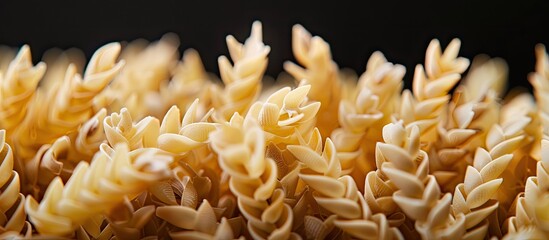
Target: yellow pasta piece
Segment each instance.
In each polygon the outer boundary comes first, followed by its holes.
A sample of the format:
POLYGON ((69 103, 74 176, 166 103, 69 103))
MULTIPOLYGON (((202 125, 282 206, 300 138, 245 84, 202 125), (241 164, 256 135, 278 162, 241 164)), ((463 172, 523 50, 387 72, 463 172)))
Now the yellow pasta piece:
POLYGON ((258 97, 261 89, 263 75, 266 69, 268 61, 267 57, 271 48, 262 42, 262 26, 260 22, 254 22, 250 37, 246 40, 244 44, 239 43, 234 37, 228 36, 226 40, 233 66, 225 56, 221 56, 218 60, 221 78, 225 85, 222 89, 214 85, 211 90, 212 103, 216 110, 216 114, 219 121, 228 121, 235 112, 244 115, 252 104, 258 97))
POLYGON ((294 56, 299 64, 303 66, 303 68, 291 62, 284 62, 284 69, 294 77, 299 82, 299 86, 308 85, 312 86, 308 96, 311 100, 321 102, 321 108, 318 115, 317 127, 320 129, 322 136, 329 136, 331 131, 337 127, 337 122, 332 121, 337 116, 340 97, 340 88, 339 69, 332 59, 329 45, 321 38, 317 36, 313 37, 302 25, 295 25, 292 29, 292 48, 294 56))
POLYGON ((222 169, 230 175, 230 190, 237 197, 239 209, 248 222, 247 228, 252 238, 257 239, 287 239, 296 233, 292 233, 293 211, 284 201, 284 191, 277 187, 277 169, 274 160, 265 157, 265 136, 262 130, 254 120, 249 119, 245 120, 235 112, 229 123, 224 124, 220 129, 215 131, 210 135, 212 139, 212 147, 219 156, 219 163, 222 169))
MULTIPOLYGON (((0 130, 0 237, 4 234, 19 234, 25 226, 25 214, 24 205, 25 197, 20 192, 20 187, 19 174, 13 170, 14 164, 12 148, 6 143, 6 130, 0 130)), ((30 229, 29 225, 26 229, 30 229)))
POLYGON ((15 142, 17 145, 18 155, 24 159, 28 159, 32 157, 34 151, 38 150, 42 144, 50 144, 56 139, 73 131, 77 130, 78 126, 86 121, 94 115, 92 106, 93 100, 109 83, 120 70, 125 63, 122 61, 116 62, 120 48, 120 44, 116 43, 111 43, 97 50, 90 61, 83 76, 78 75, 75 65, 69 65, 64 78, 63 82, 55 85, 52 90, 48 92, 49 96, 45 96, 34 102, 27 117, 20 127, 19 131, 15 133, 15 142))
POLYGON ((387 124, 383 130, 383 136, 385 143, 378 143, 377 148, 378 152, 376 160, 381 168, 381 172, 388 177, 399 190, 393 194, 393 199, 407 216, 415 221, 415 228, 423 239, 439 239, 443 238, 452 239, 460 239, 465 232, 465 219, 464 214, 460 213, 455 215, 451 213, 451 203, 452 197, 450 193, 442 194, 435 177, 429 174, 429 158, 425 151, 420 149, 420 134, 419 127, 415 125, 411 125, 405 128, 401 120, 400 122, 387 124))
POLYGON ((320 106, 319 102, 308 103, 306 97, 310 89, 310 85, 305 85, 292 90, 288 87, 282 88, 268 97, 265 103, 258 101, 251 106, 250 110, 246 116, 246 119, 254 119, 261 127, 265 132, 266 142, 272 142, 276 144, 289 144, 297 142, 297 135, 301 134, 308 135, 312 130, 314 126, 316 118, 315 118, 320 106))
POLYGON ((146 189, 150 184, 171 177, 170 165, 172 158, 154 149, 141 149, 130 152, 127 145, 119 144, 113 149, 103 143, 100 152, 91 163, 81 162, 76 168, 64 187, 60 178, 55 178, 48 187, 43 198, 39 204, 31 195, 27 198, 25 206, 30 220, 36 228, 39 233, 60 236, 70 236, 76 228, 90 218, 110 210, 117 204, 123 201, 126 196, 134 196, 146 189))
MULTIPOLYGON (((19 51, 16 57, 12 60, 3 76, 0 73, 0 82, 1 86, 0 91, 0 127, 6 130, 11 137, 13 132, 23 120, 27 114, 29 104, 30 104, 35 96, 35 92, 39 82, 44 75, 47 66, 42 62, 33 67, 30 49, 26 44, 19 51)), ((9 137, 7 141, 11 141, 9 137)))
MULTIPOLYGON (((299 176, 308 186, 314 190, 313 197, 318 204, 336 216, 332 224, 340 228, 349 235, 359 239, 402 239, 403 237, 396 227, 391 227, 385 215, 380 213, 374 214, 368 205, 368 203, 358 190, 355 181, 348 175, 341 175, 341 167, 334 144, 328 137, 322 151, 322 140, 319 130, 315 129, 310 139, 306 142, 302 138, 299 145, 289 145, 288 150, 305 166, 299 176)), ((306 223, 319 225, 313 217, 306 218, 306 223)))
POLYGON ((469 60, 462 58, 458 58, 458 54, 461 42, 455 38, 442 53, 439 41, 435 39, 431 41, 427 49, 425 59, 425 66, 420 65, 416 65, 413 82, 413 96, 407 89, 403 92, 399 115, 406 125, 413 123, 419 127, 423 142, 434 142, 436 135, 432 127, 435 126, 449 99, 448 93, 461 78, 461 74, 466 70, 469 65, 469 60))

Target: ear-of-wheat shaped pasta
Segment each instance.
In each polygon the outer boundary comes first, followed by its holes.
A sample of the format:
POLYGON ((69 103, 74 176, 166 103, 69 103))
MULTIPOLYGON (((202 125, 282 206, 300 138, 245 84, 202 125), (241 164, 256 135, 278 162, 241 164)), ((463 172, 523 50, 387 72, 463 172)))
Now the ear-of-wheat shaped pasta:
POLYGON ((431 127, 435 126, 449 99, 448 93, 461 78, 461 74, 466 70, 469 65, 469 61, 464 58, 458 57, 460 42, 458 39, 454 39, 442 53, 439 41, 435 39, 431 41, 427 49, 425 59, 425 68, 421 65, 416 65, 413 82, 413 97, 407 89, 403 93, 399 117, 408 125, 413 122, 415 125, 419 126, 422 138, 422 142, 433 142, 437 139, 431 127))
POLYGON ((49 185, 44 197, 39 204, 33 197, 28 197, 25 205, 29 218, 40 234, 63 236, 71 235, 76 228, 90 218, 98 214, 107 212, 117 204, 122 202, 126 196, 135 196, 153 183, 167 178, 171 176, 170 164, 172 160, 169 156, 161 154, 156 149, 141 149, 130 152, 128 146, 120 144, 113 149, 103 143, 100 152, 91 163, 81 162, 76 168, 64 187, 60 178, 55 178, 49 185))
POLYGON ((27 113, 28 105, 32 102, 32 98, 35 96, 35 92, 39 82, 45 73, 46 66, 42 61, 35 66, 33 66, 30 48, 25 44, 19 51, 16 57, 12 60, 3 76, 0 75, 0 127, 6 130, 11 137, 13 132, 23 120, 27 113))
MULTIPOLYGON (((289 145, 288 149, 305 167, 299 175, 302 180, 314 190, 313 195, 316 202, 330 213, 334 214, 338 217, 333 220, 333 224, 338 227, 351 236, 360 239, 399 239, 403 238, 398 229, 391 227, 385 215, 381 214, 373 214, 366 201, 358 190, 354 180, 348 175, 341 176, 341 167, 334 144, 328 137, 324 146, 324 150, 322 150, 322 138, 318 129, 315 129, 310 139, 306 142, 301 138, 301 145, 289 145)), ((314 221, 310 217, 305 220, 314 221)))
POLYGON ((93 116, 93 99, 104 90, 104 89, 120 70, 124 64, 123 60, 117 63, 116 60, 120 51, 120 44, 116 43, 112 43, 102 47, 94 54, 87 67, 83 78, 77 73, 75 65, 70 65, 67 70, 63 82, 53 87, 55 90, 50 91, 48 96, 40 101, 34 101, 31 111, 33 112, 26 118, 16 136, 16 142, 21 149, 18 153, 23 159, 27 159, 33 156, 28 156, 29 151, 35 150, 43 144, 49 144, 59 137, 68 134, 69 132, 77 130, 78 126, 86 121, 93 116))
POLYGON ((297 143, 297 134, 308 135, 313 129, 317 113, 320 107, 320 102, 307 103, 307 95, 310 89, 310 85, 305 85, 292 90, 288 87, 282 88, 267 98, 266 102, 257 102, 252 105, 249 112, 246 116, 246 119, 253 119, 258 122, 265 132, 266 142, 272 142, 276 144, 288 144, 297 143))
POLYGON ((246 40, 244 44, 239 43, 234 37, 228 36, 226 40, 233 66, 225 56, 221 56, 218 60, 221 78, 225 85, 223 89, 215 86, 212 89, 212 103, 216 110, 216 114, 220 121, 226 121, 230 119, 235 112, 244 115, 252 104, 259 96, 261 89, 263 75, 266 69, 268 61, 267 55, 270 53, 270 47, 266 45, 262 42, 262 26, 260 22, 254 22, 250 37, 246 40))
POLYGON ((377 155, 376 160, 381 167, 382 172, 386 175, 399 190, 393 194, 393 199, 407 216, 415 221, 415 228, 423 239, 459 239, 463 236, 465 229, 465 218, 463 214, 457 214, 455 217, 451 212, 451 204, 452 197, 450 193, 442 195, 438 184, 435 177, 428 174, 429 164, 428 156, 424 151, 420 149, 420 135, 419 128, 415 125, 411 125, 405 128, 401 120, 400 122, 387 124, 383 130, 383 136, 385 143, 381 142, 377 144, 377 155))
POLYGON ((12 150, 10 146, 5 142, 6 138, 6 130, 0 130, 0 235, 7 232, 12 232, 18 234, 21 232, 25 225, 25 214, 24 205, 25 197, 20 192, 20 187, 19 176, 17 172, 13 170, 14 163, 12 150))
POLYGON ((296 238, 295 233, 291 233, 293 218, 293 211, 284 201, 285 195, 283 190, 277 187, 277 170, 275 161, 265 157, 265 133, 253 119, 243 120, 236 112, 229 122, 225 124, 211 134, 212 147, 219 156, 219 164, 224 171, 230 175, 230 190, 238 198, 238 206, 242 214, 248 220, 248 231, 253 239, 287 239, 291 237, 296 238))
POLYGON ((311 85, 311 91, 307 94, 311 100, 320 102, 322 104, 318 117, 317 125, 323 136, 329 136, 331 131, 337 127, 337 123, 332 120, 338 113, 338 109, 340 97, 340 88, 339 69, 332 59, 329 44, 317 35, 313 37, 302 25, 295 25, 292 29, 292 50, 297 61, 303 68, 291 62, 284 62, 284 69, 294 77, 299 82, 299 86, 307 85, 311 85))
MULTIPOLYGON (((380 52, 375 52, 369 59, 366 72, 361 77, 357 85, 358 89, 353 94, 351 99, 342 99, 339 106, 339 123, 341 127, 333 131, 331 135, 337 150, 340 161, 342 166, 343 174, 351 173, 356 161, 364 161, 364 159, 358 159, 361 154, 360 148, 365 136, 372 136, 372 140, 376 140, 381 137, 381 133, 373 129, 383 117, 388 120, 394 106, 390 106, 402 85, 402 78, 405 72, 404 66, 398 65, 394 65, 388 62, 380 52), (374 131, 377 133, 369 133, 369 131, 374 131)), ((370 144, 371 149, 376 144, 370 144)))
POLYGON ((519 145, 524 138, 522 131, 523 127, 529 123, 530 119, 524 118, 511 123, 503 128, 498 125, 494 126, 487 136, 486 145, 486 149, 482 148, 478 148, 475 154, 473 162, 473 166, 468 166, 465 177, 464 182, 456 186, 453 202, 453 208, 456 213, 461 213, 465 214, 465 227, 468 231, 463 237, 467 239, 482 239, 487 234, 488 228, 488 223, 485 219, 498 208, 498 200, 490 200, 495 196, 503 181, 500 175, 504 172, 513 157, 513 152, 519 145))
POLYGON ((529 76, 530 82, 533 86, 538 106, 540 118, 542 122, 543 127, 543 131, 544 137, 549 135, 549 104, 546 103, 549 102, 548 96, 549 88, 549 56, 548 56, 544 45, 538 44, 535 49, 537 61, 535 69, 536 71, 529 76))

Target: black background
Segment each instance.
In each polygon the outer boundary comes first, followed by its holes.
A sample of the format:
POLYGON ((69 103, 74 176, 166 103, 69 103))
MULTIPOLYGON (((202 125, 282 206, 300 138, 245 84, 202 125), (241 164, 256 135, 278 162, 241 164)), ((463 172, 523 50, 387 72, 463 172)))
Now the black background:
POLYGON ((286 60, 293 60, 291 49, 291 27, 298 22, 314 34, 322 37, 331 44, 333 56, 340 67, 351 68, 360 73, 364 71, 367 59, 374 50, 381 50, 390 61, 405 65, 408 70, 405 79, 409 87, 414 65, 423 62, 425 49, 432 38, 438 38, 444 47, 453 37, 459 37, 462 41, 461 55, 471 59, 477 54, 484 53, 505 59, 510 67, 510 85, 529 87, 527 75, 535 69, 534 47, 536 43, 549 44, 549 5, 543 1, 525 1, 512 5, 499 2, 468 3, 457 1, 445 3, 430 3, 383 1, 346 2, 342 1, 321 2, 273 1, 268 2, 254 1, 174 1, 113 1, 105 2, 89 1, 82 3, 78 1, 38 1, 34 2, 18 1, 0 1, 0 44, 18 46, 28 42, 31 48, 35 62, 40 59, 45 50, 54 47, 66 48, 75 47, 83 49, 88 59, 95 49, 108 42, 144 38, 148 40, 158 40, 164 33, 175 32, 181 39, 180 51, 192 47, 199 51, 208 71, 218 73, 217 56, 227 54, 225 36, 232 33, 240 42, 248 36, 252 22, 257 19, 263 22, 264 40, 272 48, 267 74, 275 76, 282 71, 282 63, 286 60))

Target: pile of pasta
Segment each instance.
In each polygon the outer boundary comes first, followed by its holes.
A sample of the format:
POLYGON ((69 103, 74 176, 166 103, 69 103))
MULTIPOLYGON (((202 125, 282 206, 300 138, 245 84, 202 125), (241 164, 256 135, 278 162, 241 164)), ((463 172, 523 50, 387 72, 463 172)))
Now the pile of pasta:
POLYGON ((29 46, 23 46, 17 52, 5 47, 0 50, 0 129, 0 239, 418 239, 549 239, 549 58, 543 45, 535 47, 537 63, 529 78, 535 94, 519 90, 506 92, 507 65, 502 59, 480 56, 471 61, 459 56, 460 40, 454 39, 444 49, 436 39, 428 44, 424 62, 413 69, 412 88, 403 90, 405 67, 388 61, 381 52, 374 52, 368 60, 365 72, 359 75, 339 67, 332 59, 329 44, 297 24, 292 30, 292 48, 296 62, 284 63, 285 74, 275 81, 263 80, 271 48, 263 43, 261 23, 254 22, 249 38, 242 43, 229 35, 226 40, 230 56, 218 59, 220 80, 205 70, 197 51, 187 49, 180 60, 177 37, 168 34, 152 44, 140 39, 128 44, 110 43, 97 50, 85 66, 82 55, 76 50, 51 50, 44 55, 43 62, 33 64, 29 46))

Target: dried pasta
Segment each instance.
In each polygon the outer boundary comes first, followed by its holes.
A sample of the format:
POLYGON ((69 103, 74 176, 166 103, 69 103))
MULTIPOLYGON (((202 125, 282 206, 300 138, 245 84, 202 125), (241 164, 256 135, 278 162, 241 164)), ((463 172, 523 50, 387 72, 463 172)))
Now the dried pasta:
POLYGON ((535 94, 524 91, 506 91, 507 66, 504 60, 481 55, 472 61, 458 56, 460 40, 452 40, 443 52, 436 38, 427 47, 424 64, 415 66, 411 90, 403 90, 406 67, 388 60, 380 51, 370 55, 363 74, 340 69, 332 58, 329 44, 297 24, 292 30, 292 50, 296 63, 286 62, 283 69, 288 73, 275 80, 265 75, 271 48, 263 42, 261 22, 254 22, 248 39, 242 44, 229 35, 226 40, 230 57, 219 57, 220 81, 205 69, 197 51, 187 49, 179 59, 179 39, 173 34, 167 34, 154 43, 139 39, 129 43, 110 43, 98 49, 86 65, 82 53, 76 49, 48 51, 39 63, 33 66, 29 46, 25 45, 17 52, 8 47, 0 47, 0 239, 377 239, 545 239, 549 237, 549 105, 549 58, 543 44, 535 46, 536 68, 529 78, 535 94))

